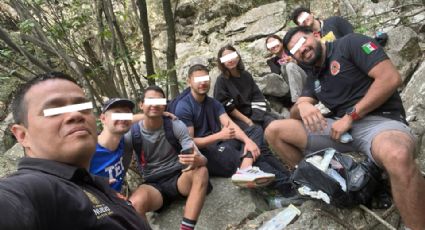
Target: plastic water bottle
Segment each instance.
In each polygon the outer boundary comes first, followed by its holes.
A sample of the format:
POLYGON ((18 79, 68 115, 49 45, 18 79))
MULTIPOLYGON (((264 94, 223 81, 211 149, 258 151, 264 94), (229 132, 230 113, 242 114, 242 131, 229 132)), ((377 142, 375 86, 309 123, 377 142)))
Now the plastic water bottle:
POLYGON ((268 207, 269 205, 270 209, 276 209, 284 207, 282 205, 282 203, 283 197, 276 196, 272 196, 267 199, 268 207))
POLYGON ((343 143, 348 143, 352 141, 353 141, 353 137, 347 132, 343 134, 342 134, 340 138, 340 142, 343 143))
POLYGON ((280 230, 284 228, 293 221, 295 217, 300 215, 301 211, 294 206, 290 205, 282 211, 277 214, 277 215, 267 222, 260 227, 259 230, 280 230))

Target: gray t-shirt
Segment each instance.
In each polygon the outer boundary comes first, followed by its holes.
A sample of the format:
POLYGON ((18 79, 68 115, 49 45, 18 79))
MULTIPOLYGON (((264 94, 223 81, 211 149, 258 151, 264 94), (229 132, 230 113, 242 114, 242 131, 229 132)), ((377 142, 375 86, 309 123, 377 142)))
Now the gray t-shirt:
MULTIPOLYGON (((143 166, 144 177, 146 181, 152 181, 176 171, 177 170, 181 170, 184 166, 179 161, 178 154, 171 144, 167 140, 163 125, 160 129, 154 131, 146 130, 143 125, 143 121, 139 122, 142 138, 142 152, 145 164, 143 166)), ((182 149, 187 149, 193 147, 194 143, 192 138, 189 135, 186 125, 181 120, 172 120, 174 136, 178 139, 182 149)))

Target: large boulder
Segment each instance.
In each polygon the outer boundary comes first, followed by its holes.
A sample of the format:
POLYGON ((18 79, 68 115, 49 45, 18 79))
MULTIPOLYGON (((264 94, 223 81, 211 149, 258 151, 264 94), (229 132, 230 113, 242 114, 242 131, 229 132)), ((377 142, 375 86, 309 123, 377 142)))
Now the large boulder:
POLYGON ((403 92, 401 96, 406 110, 407 110, 407 116, 411 126, 414 132, 418 137, 418 159, 421 169, 425 171, 425 139, 424 135, 425 131, 425 71, 425 61, 423 61, 419 67, 412 76, 409 82, 403 92))
POLYGON ((0 154, 0 178, 5 176, 15 171, 16 171, 17 165, 18 160, 24 156, 24 152, 22 146, 18 143, 13 146, 13 147, 3 154, 0 154))
POLYGON ((339 15, 339 5, 338 3, 342 1, 332 0, 312 0, 314 1, 310 1, 310 8, 313 13, 314 13, 315 17, 323 19, 331 16, 338 15, 339 15))
POLYGON ((286 95, 289 91, 289 87, 287 83, 283 80, 282 76, 279 75, 274 73, 269 73, 269 74, 257 79, 257 84, 259 88, 263 94, 269 96, 282 97, 286 95))
POLYGON ((9 113, 4 120, 0 122, 0 153, 2 153, 14 145, 15 141, 11 132, 9 128, 11 126, 9 125, 13 123, 13 118, 12 113, 9 113))
POLYGON ((258 38, 266 36, 270 34, 276 33, 284 27, 286 23, 286 5, 285 1, 279 1, 277 2, 261 6, 253 9, 241 16, 233 19, 229 22, 225 30, 225 35, 230 36, 235 35, 232 39, 235 43, 247 41, 252 41, 258 38))
POLYGON ((425 61, 421 61, 423 62, 419 65, 419 67, 414 73, 410 79, 410 80, 403 91, 401 95, 405 109, 409 111, 413 111, 413 113, 415 109, 419 109, 423 105, 425 104, 425 61))
MULTIPOLYGON (((238 226, 247 219, 251 219, 267 209, 267 206, 263 198, 252 190, 246 189, 240 189, 232 184, 230 179, 222 178, 212 178, 211 182, 214 188, 212 192, 207 197, 200 216, 197 223, 197 229, 220 230, 225 229, 229 226, 238 226)), ((181 222, 185 201, 180 201, 174 202, 169 207, 159 214, 156 214, 149 216, 149 222, 153 229, 175 229, 181 222)))
POLYGON ((385 49, 387 53, 391 60, 400 72, 403 82, 412 74, 422 55, 420 49, 418 41, 418 36, 416 32, 410 28, 403 26, 399 26, 389 31, 388 34, 389 38, 385 49))

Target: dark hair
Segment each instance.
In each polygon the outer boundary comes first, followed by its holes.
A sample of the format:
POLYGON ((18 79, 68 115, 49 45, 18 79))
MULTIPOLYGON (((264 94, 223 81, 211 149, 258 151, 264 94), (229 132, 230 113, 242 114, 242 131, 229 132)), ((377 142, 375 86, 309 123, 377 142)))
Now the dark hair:
POLYGON ((306 12, 310 14, 312 12, 307 8, 302 6, 300 7, 299 7, 293 10, 291 14, 290 18, 297 26, 298 24, 298 23, 297 19, 299 15, 303 12, 306 12))
POLYGON ((188 71, 188 78, 190 78, 192 74, 193 73, 197 71, 204 71, 208 73, 209 73, 209 71, 207 67, 201 64, 195 64, 191 66, 188 71))
POLYGON ((226 77, 230 77, 231 74, 229 70, 225 67, 224 63, 221 63, 220 58, 221 58, 223 53, 225 50, 229 50, 237 52, 237 53, 240 58, 238 63, 236 67, 237 70, 241 72, 246 69, 243 63, 242 59, 240 55, 234 47, 229 44, 219 49, 217 57, 218 67, 222 73, 226 77))
POLYGON ((73 78, 66 74, 61 72, 51 72, 49 73, 40 74, 35 77, 27 82, 19 86, 15 94, 14 98, 12 102, 12 112, 14 120, 16 124, 20 124, 27 125, 27 114, 28 112, 27 103, 24 99, 26 94, 33 86, 45 81, 51 80, 58 79, 69 81, 81 87, 73 78))
POLYGON ((300 32, 302 32, 306 34, 310 34, 314 32, 312 30, 310 27, 304 26, 297 26, 299 27, 294 27, 288 30, 288 31, 285 35, 283 39, 283 44, 285 53, 291 56, 294 56, 289 52, 288 48, 288 44, 293 36, 297 33, 300 32))
POLYGON ((282 43, 282 38, 280 36, 273 34, 272 35, 268 35, 265 40, 266 49, 268 50, 267 46, 267 42, 270 38, 274 38, 278 40, 282 43))
POLYGON ((165 94, 163 90, 159 86, 153 85, 149 86, 148 86, 141 95, 140 100, 142 102, 144 102, 146 92, 150 91, 154 91, 162 94, 162 95, 165 99, 165 94))

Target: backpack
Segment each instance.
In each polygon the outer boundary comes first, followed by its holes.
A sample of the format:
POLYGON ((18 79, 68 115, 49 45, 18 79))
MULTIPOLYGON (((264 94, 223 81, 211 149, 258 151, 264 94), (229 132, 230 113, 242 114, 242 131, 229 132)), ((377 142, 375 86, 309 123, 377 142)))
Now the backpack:
POLYGON ((309 187, 311 190, 316 191, 320 190, 328 195, 330 199, 330 203, 338 207, 351 207, 360 204, 368 205, 371 201, 374 194, 381 186, 379 180, 381 172, 379 168, 368 158, 361 162, 355 162, 351 156, 338 152, 330 147, 307 155, 297 166, 292 176, 292 182, 300 187, 305 186, 309 187), (324 171, 317 167, 317 161, 313 160, 314 158, 318 159, 322 158, 324 163, 319 166, 328 168, 324 171), (325 159, 330 157, 329 152, 333 152, 332 158, 327 161, 325 159), (338 175, 335 176, 335 171, 338 175))
MULTIPOLYGON (((136 123, 132 125, 130 130, 131 142, 132 149, 134 149, 136 157, 138 163, 145 162, 147 161, 142 153, 142 144, 143 142, 139 123, 136 123)), ((163 116, 165 136, 167 140, 176 151, 179 154, 182 148, 178 139, 176 138, 173 127, 173 121, 168 117, 163 116)))
POLYGON ((133 153, 133 149, 131 137, 132 136, 124 135, 124 146, 123 161, 124 171, 124 175, 126 175, 126 171, 127 172, 131 162, 133 153))
POLYGON ((166 111, 167 111, 174 114, 175 113, 178 102, 185 96, 189 94, 191 92, 190 87, 187 87, 183 92, 178 95, 173 99, 172 100, 167 102, 167 104, 166 111))

